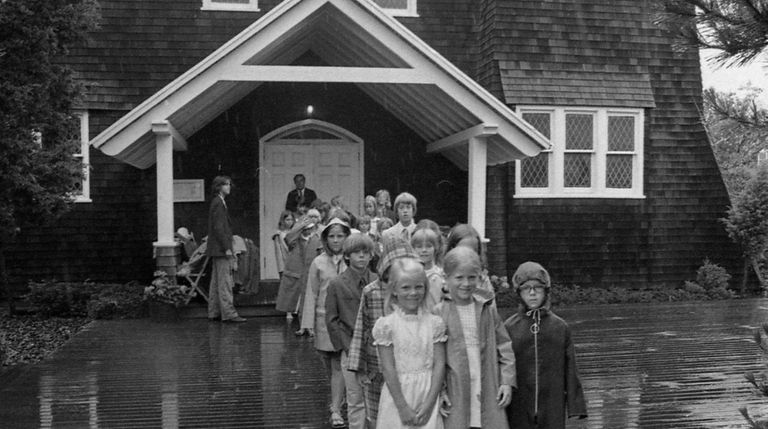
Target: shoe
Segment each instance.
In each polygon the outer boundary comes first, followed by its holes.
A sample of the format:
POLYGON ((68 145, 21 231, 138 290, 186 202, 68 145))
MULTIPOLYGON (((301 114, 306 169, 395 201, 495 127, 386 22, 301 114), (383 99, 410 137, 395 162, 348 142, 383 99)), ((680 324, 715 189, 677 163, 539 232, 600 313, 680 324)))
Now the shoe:
POLYGON ((347 427, 347 426, 344 420, 341 415, 337 412, 332 412, 331 414, 330 421, 332 428, 343 428, 347 427))
POLYGON ((238 316, 236 317, 231 319, 223 320, 223 322, 228 323, 240 323, 245 322, 248 320, 242 317, 238 316))
POLYGON ((293 315, 290 313, 286 313, 286 321, 290 321, 289 322, 293 320, 293 315))
POLYGON ((300 329, 298 330, 297 330, 293 333, 297 336, 302 336, 307 334, 307 330, 305 329, 300 329))

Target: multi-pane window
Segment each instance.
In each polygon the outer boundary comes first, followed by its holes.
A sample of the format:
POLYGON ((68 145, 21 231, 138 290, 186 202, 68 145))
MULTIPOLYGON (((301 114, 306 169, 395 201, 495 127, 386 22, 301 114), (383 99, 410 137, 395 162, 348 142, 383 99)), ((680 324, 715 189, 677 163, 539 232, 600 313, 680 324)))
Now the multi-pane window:
POLYGON ((75 202, 91 202, 90 193, 90 176, 89 153, 89 149, 90 145, 89 140, 89 122, 88 111, 76 112, 80 119, 80 135, 81 149, 80 153, 73 155, 77 158, 81 160, 83 167, 83 179, 79 191, 75 196, 75 202))
POLYGON ((538 155, 518 162, 516 186, 516 197, 595 197, 642 198, 643 128, 643 111, 638 109, 553 108, 547 107, 520 107, 518 111, 524 119, 550 140, 553 148, 538 155))
POLYGON ((373 0, 376 4, 392 16, 417 16, 416 0, 373 0))
POLYGON ((259 11, 257 0, 202 0, 202 10, 235 11, 259 11))

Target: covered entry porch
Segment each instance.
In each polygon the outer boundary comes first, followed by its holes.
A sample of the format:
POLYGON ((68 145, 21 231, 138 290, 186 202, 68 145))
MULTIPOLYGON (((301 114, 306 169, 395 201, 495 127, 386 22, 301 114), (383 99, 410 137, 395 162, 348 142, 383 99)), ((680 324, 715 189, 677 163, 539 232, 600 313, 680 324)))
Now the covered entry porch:
MULTIPOLYGON (((250 194, 250 201, 265 202, 259 192, 261 176, 255 173, 262 165, 241 165, 260 151, 257 138, 250 147, 234 146, 214 132, 213 124, 229 121, 230 111, 254 103, 262 106, 231 131, 256 124, 258 137, 303 118, 307 103, 295 103, 304 91, 333 93, 335 100, 349 100, 346 110, 340 105, 321 120, 350 129, 356 125, 344 126, 342 118, 365 116, 363 112, 353 111, 359 100, 372 101, 386 116, 382 123, 398 122, 397 129, 408 129, 407 146, 420 157, 400 158, 409 170, 425 169, 422 159, 436 153, 466 175, 466 219, 485 237, 486 167, 533 155, 548 147, 546 139, 504 105, 398 22, 367 0, 329 0, 313 1, 287 0, 109 127, 92 141, 93 145, 109 155, 142 169, 156 165, 157 233, 156 247, 159 266, 170 269, 176 266, 178 251, 173 232, 178 225, 179 203, 174 204, 174 178, 188 164, 208 164, 204 170, 217 174, 241 174, 249 186, 235 191, 250 194), (228 166, 222 164, 226 149, 252 154, 228 166), (301 113, 287 110, 298 105, 301 113), (184 151, 197 154, 193 157, 183 155, 184 151)), ((257 207, 242 207, 242 223, 259 236, 271 233, 257 207)), ((369 116, 365 130, 386 136, 387 130, 369 116)), ((392 168, 373 159, 365 170, 392 168)), ((403 145, 397 133, 387 145, 403 145)), ((191 211, 207 214, 204 203, 191 211)), ((367 143, 365 157, 375 153, 367 143)), ((384 184, 396 193, 400 188, 384 184)))

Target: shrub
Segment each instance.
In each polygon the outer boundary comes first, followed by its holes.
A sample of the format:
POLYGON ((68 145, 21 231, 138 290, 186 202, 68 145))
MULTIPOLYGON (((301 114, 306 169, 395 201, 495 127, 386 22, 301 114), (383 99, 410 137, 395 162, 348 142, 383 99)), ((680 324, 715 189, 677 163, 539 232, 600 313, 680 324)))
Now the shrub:
POLYGON ((39 314, 45 317, 87 317, 87 306, 88 302, 97 290, 98 285, 90 282, 77 283, 63 282, 57 282, 51 280, 40 282, 30 282, 30 291, 27 297, 31 304, 35 306, 39 314))
POLYGON ((120 284, 100 284, 86 281, 81 283, 45 281, 29 283, 30 291, 27 298, 41 316, 46 317, 88 317, 100 319, 143 317, 145 311, 142 296, 144 288, 136 283, 120 284))
POLYGON ((89 317, 96 319, 111 319, 138 318, 143 317, 146 313, 146 307, 143 297, 144 287, 135 282, 124 284, 118 284, 104 285, 97 295, 88 302, 87 311, 89 317))
POLYGON ((697 271, 696 283, 705 290, 722 289, 727 288, 731 277, 724 268, 716 264, 711 263, 708 259, 705 259, 702 266, 697 271))

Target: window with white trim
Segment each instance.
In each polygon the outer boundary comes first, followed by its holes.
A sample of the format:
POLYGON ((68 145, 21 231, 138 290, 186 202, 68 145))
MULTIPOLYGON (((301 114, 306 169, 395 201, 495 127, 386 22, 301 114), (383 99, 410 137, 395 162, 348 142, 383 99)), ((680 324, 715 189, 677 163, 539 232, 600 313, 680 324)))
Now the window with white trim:
POLYGON ((74 156, 82 161, 83 169, 83 177, 79 191, 74 195, 74 202, 83 203, 91 202, 90 193, 90 174, 89 151, 90 144, 89 139, 89 117, 87 109, 86 111, 80 111, 75 113, 80 119, 80 136, 81 148, 80 153, 75 154, 74 156))
POLYGON ((390 15, 393 16, 418 17, 416 0, 373 0, 377 5, 390 15))
POLYGON ((258 0, 202 0, 202 10, 221 11, 244 11, 257 12, 259 11, 258 4, 258 0))
POLYGON ((643 198, 643 131, 644 111, 640 109, 587 108, 519 106, 517 110, 520 116, 550 140, 552 147, 536 156, 516 162, 516 197, 557 198, 565 197, 630 198, 643 198))

